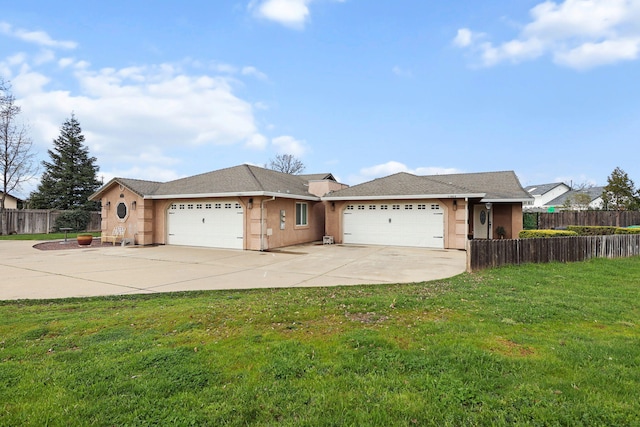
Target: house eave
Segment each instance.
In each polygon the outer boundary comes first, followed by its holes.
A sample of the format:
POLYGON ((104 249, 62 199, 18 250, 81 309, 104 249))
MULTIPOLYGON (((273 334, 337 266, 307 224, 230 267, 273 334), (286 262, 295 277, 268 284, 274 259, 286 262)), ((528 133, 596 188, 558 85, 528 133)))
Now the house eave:
POLYGON ((529 202, 535 199, 531 198, 512 198, 514 199, 508 198, 484 198, 479 201, 482 203, 522 203, 529 202))
POLYGON ((457 193, 455 194, 426 194, 404 195, 367 196, 326 196, 322 197, 322 201, 353 201, 376 200, 403 200, 436 199, 453 199, 476 198, 483 198, 487 193, 477 193, 461 194, 457 193))
POLYGON ((241 197, 271 197, 313 201, 320 201, 319 197, 308 195, 310 196, 279 192, 251 191, 249 192, 235 192, 213 193, 202 193, 180 194, 154 195, 150 195, 144 196, 145 199, 158 200, 192 199, 218 198, 241 197))

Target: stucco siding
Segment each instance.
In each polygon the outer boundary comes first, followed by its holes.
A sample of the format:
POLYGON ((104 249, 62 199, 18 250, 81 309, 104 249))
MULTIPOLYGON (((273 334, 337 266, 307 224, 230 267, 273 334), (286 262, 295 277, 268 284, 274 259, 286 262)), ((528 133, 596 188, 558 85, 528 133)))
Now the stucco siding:
POLYGON ((102 208, 102 220, 101 231, 103 236, 112 235, 114 228, 118 226, 125 226, 125 233, 124 238, 138 240, 138 231, 140 226, 139 219, 140 215, 144 216, 144 210, 143 199, 138 195, 123 187, 122 188, 114 186, 109 191, 105 192, 101 200, 102 208), (126 215, 122 218, 118 217, 119 207, 121 215, 124 211, 126 215))

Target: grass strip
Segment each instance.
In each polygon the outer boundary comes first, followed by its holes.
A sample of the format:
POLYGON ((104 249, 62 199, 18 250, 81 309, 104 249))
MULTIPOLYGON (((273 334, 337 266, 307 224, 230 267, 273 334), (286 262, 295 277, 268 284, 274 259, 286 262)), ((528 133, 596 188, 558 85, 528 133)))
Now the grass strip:
POLYGON ((398 285, 203 292, 43 301, 0 301, 0 425, 169 425, 290 426, 433 425, 443 426, 504 425, 640 425, 640 401, 636 398, 640 383, 640 258, 614 260, 598 259, 583 263, 536 265, 503 268, 432 282, 398 285))

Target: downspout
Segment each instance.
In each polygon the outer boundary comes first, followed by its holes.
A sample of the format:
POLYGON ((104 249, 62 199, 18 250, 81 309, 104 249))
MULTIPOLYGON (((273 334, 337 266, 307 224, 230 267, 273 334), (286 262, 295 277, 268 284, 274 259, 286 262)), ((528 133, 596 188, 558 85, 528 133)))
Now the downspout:
POLYGON ((273 201, 277 198, 274 196, 270 199, 264 200, 261 200, 260 215, 260 251, 264 251, 265 250, 264 239, 264 207, 265 203, 272 201, 273 201))
POLYGON ((469 219, 469 198, 465 196, 465 231, 466 235, 465 239, 466 261, 466 271, 471 273, 471 244, 469 238, 469 226, 470 228, 469 219))
MULTIPOLYGON (((465 196, 465 233, 466 235, 465 240, 468 242, 469 239, 469 225, 470 227, 469 220, 469 198, 465 196)), ((467 242, 467 247, 468 245, 468 243, 467 242)), ((468 250, 468 247, 466 249, 468 250)))

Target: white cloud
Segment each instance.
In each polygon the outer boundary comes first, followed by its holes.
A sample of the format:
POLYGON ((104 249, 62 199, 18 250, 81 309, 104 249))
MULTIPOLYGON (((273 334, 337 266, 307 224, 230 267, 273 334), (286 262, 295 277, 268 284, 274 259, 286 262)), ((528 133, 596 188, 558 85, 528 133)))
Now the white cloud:
POLYGON ((360 174, 365 177, 375 178, 389 175, 401 172, 408 172, 409 168, 404 164, 399 162, 393 161, 389 161, 389 162, 361 169, 360 174))
POLYGON ((557 63, 578 69, 587 69, 599 65, 609 64, 622 60, 632 60, 637 59, 640 49, 640 37, 632 39, 609 40, 598 43, 586 43, 571 50, 557 53, 554 57, 557 63))
POLYGON ((370 167, 362 168, 357 175, 350 176, 348 182, 353 185, 378 178, 387 176, 402 172, 404 172, 416 175, 436 175, 462 173, 459 169, 454 168, 434 167, 420 167, 412 169, 403 163, 395 161, 389 161, 389 162, 372 166, 370 167))
POLYGON ((99 172, 98 177, 106 183, 112 179, 118 177, 123 177, 135 179, 143 179, 152 181, 165 182, 175 180, 183 177, 171 170, 162 167, 154 166, 135 166, 125 169, 114 169, 108 172, 99 172))
POLYGON ((453 41, 453 44, 459 47, 465 47, 469 46, 472 42, 473 35, 472 31, 466 28, 462 28, 457 31, 457 34, 453 41))
MULTIPOLYGON (((175 168, 180 164, 172 153, 199 146, 238 145, 250 150, 265 150, 270 142, 258 129, 254 112, 260 105, 256 106, 235 94, 235 87, 242 84, 236 77, 218 73, 193 72, 193 68, 200 69, 194 61, 125 67, 95 69, 86 61, 70 57, 56 58, 55 51, 36 49, 34 54, 17 53, 0 60, 0 68, 7 79, 11 79, 13 92, 30 126, 30 133, 38 152, 45 153, 54 138, 58 136, 62 124, 74 111, 80 122, 92 155, 97 157, 102 168, 101 174, 165 180, 178 178, 175 168), (52 89, 60 84, 58 78, 67 80, 64 90, 52 89)), ((306 150, 305 142, 276 138, 273 144, 286 148, 299 155, 306 150)), ((249 67, 243 70, 229 66, 224 68, 238 75, 260 75, 259 70, 249 67)))
POLYGON ((241 69, 241 74, 247 76, 252 76, 257 78, 260 80, 268 80, 268 79, 267 75, 256 68, 252 66, 246 66, 241 69))
POLYGON ((252 0, 249 4, 249 10, 252 10, 256 16, 273 21, 290 28, 299 29, 303 28, 309 16, 309 10, 308 5, 312 0, 252 0))
POLYGON ((640 0, 564 0, 563 2, 545 1, 534 6, 530 11, 531 21, 524 25, 516 38, 497 44, 484 40, 484 35, 465 28, 459 29, 452 43, 458 47, 468 49, 477 53, 483 66, 491 66, 504 62, 516 63, 535 59, 545 55, 550 55, 555 63, 577 69, 583 69, 637 59, 640 54, 640 0))
POLYGON ((5 22, 0 22, 0 33, 19 39, 25 42, 32 43, 43 47, 69 49, 74 49, 77 47, 77 43, 72 41, 61 41, 55 40, 45 32, 41 31, 32 31, 16 28, 5 22))
POLYGON ((248 139, 245 145, 245 147, 254 149, 263 150, 267 147, 268 143, 268 139, 264 136, 256 133, 249 138, 248 139))
POLYGON ((308 147, 305 141, 298 140, 291 136, 285 136, 287 135, 278 137, 272 139, 272 143, 275 147, 277 152, 280 154, 289 154, 293 155, 297 157, 301 157, 308 151, 308 147))

